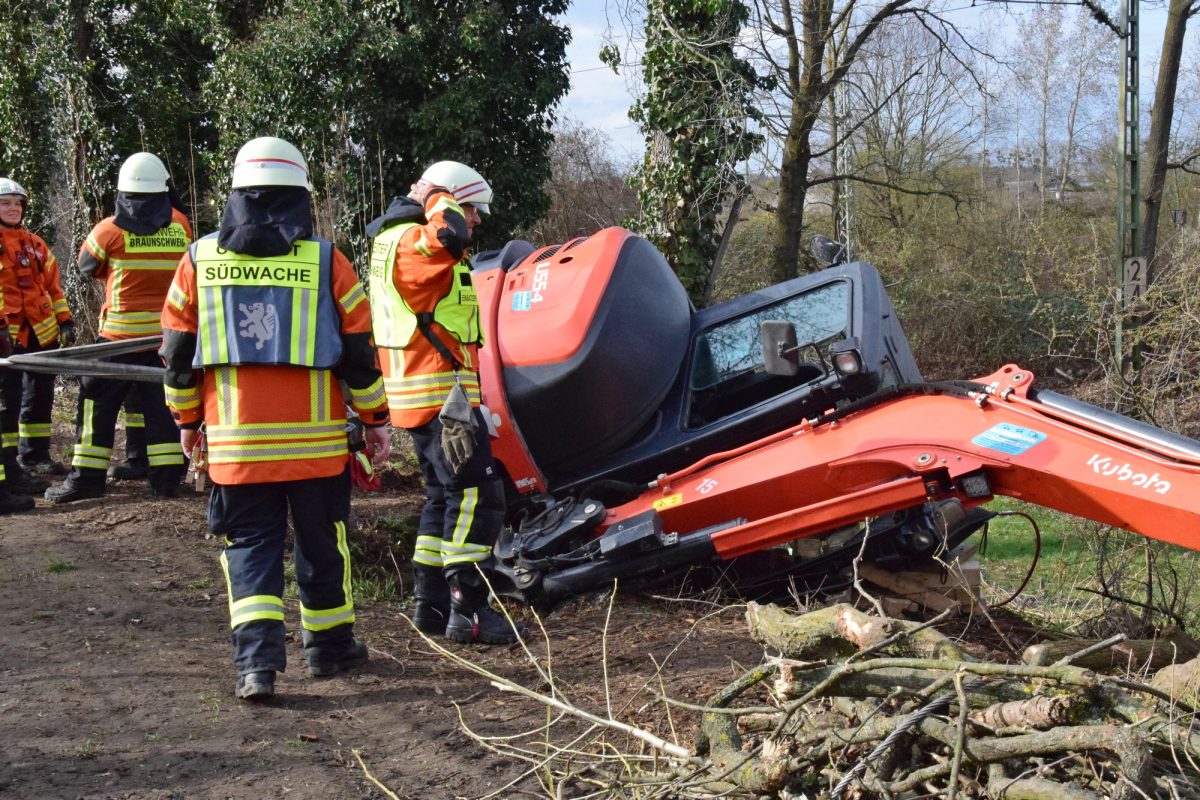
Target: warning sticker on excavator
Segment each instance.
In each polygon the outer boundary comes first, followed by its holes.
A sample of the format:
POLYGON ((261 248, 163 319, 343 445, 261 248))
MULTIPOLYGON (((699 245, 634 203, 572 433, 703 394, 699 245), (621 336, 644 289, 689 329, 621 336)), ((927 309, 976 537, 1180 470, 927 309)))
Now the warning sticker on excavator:
POLYGON ((653 504, 654 509, 659 511, 679 505, 683 502, 683 493, 677 493, 656 500, 653 504))
POLYGON ((1000 452, 1009 455, 1021 455, 1029 449, 1047 438, 1046 434, 1035 430, 1006 423, 999 423, 988 430, 978 435, 972 440, 973 444, 1000 452))

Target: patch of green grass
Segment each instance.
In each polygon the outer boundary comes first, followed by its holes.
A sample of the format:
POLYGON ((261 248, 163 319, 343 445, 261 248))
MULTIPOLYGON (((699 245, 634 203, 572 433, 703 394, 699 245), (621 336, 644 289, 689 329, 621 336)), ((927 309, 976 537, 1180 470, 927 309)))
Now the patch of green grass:
POLYGON ((355 598, 360 600, 378 602, 394 601, 399 599, 403 593, 402 589, 394 575, 377 570, 370 570, 363 573, 357 574, 354 579, 353 590, 355 598))
POLYGON ((292 736, 285 740, 285 746, 288 748, 303 751, 308 751, 311 747, 311 743, 301 738, 298 736, 292 736))
POLYGON ((220 720, 221 704, 220 699, 216 693, 212 692, 204 692, 199 695, 200 705, 200 711, 204 714, 210 723, 216 723, 220 720))
POLYGON ((49 563, 46 568, 46 571, 52 573, 60 573, 72 571, 78 569, 77 565, 69 561, 56 560, 49 563))
POLYGON ((1112 622, 1116 598, 1128 599, 1132 617, 1140 618, 1144 610, 1136 604, 1146 602, 1147 569, 1155 582, 1154 619, 1158 624, 1183 622, 1187 629, 1200 631, 1200 554, 1054 511, 1004 498, 989 504, 990 510, 1027 513, 1036 522, 1041 535, 1040 555, 1037 551, 1037 538, 1028 519, 1015 515, 999 517, 990 522, 986 546, 979 555, 985 581, 993 592, 984 594, 994 603, 1016 590, 1037 560, 1032 576, 1013 608, 1049 627, 1091 636, 1092 623, 1106 617, 1112 622))
POLYGON ((195 591, 200 591, 211 587, 212 583, 212 578, 206 577, 191 582, 187 584, 186 588, 195 591))
POLYGON ((284 574, 285 584, 283 594, 284 599, 298 599, 298 588, 295 576, 295 566, 294 561, 290 558, 285 558, 284 565, 284 574))
POLYGON ((90 759, 95 758, 99 751, 99 747, 91 738, 87 738, 75 745, 74 752, 75 757, 81 759, 90 759))

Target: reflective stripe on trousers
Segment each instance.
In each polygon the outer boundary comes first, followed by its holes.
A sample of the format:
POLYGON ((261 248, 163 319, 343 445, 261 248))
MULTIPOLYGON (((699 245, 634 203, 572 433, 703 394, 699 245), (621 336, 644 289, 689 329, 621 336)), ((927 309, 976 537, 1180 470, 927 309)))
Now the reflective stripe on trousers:
POLYGON ((295 530, 294 559, 302 625, 308 639, 323 642, 346 641, 351 636, 355 618, 346 523, 349 514, 350 486, 348 469, 336 476, 298 481, 233 485, 215 485, 209 503, 209 525, 213 533, 224 537, 225 547, 220 557, 228 588, 235 665, 241 673, 258 669, 282 670, 286 664, 284 640, 284 551, 289 513, 295 530))
POLYGON ((475 409, 477 428, 474 454, 456 475, 450 467, 441 449, 441 423, 436 417, 421 427, 410 430, 426 489, 426 500, 420 519, 414 563, 449 569, 468 566, 488 559, 503 523, 505 512, 503 487, 495 471, 487 429, 480 412, 475 409))

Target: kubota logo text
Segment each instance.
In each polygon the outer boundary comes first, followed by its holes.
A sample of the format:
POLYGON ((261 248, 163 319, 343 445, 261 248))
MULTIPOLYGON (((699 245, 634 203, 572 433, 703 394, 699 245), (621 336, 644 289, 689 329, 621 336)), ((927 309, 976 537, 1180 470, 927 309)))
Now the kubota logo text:
POLYGON ((1169 481, 1161 479, 1157 472, 1149 474, 1134 471, 1128 463, 1118 464, 1109 457, 1102 457, 1098 454, 1094 454, 1087 462, 1096 474, 1108 476, 1120 481, 1129 481, 1135 486, 1141 487, 1164 495, 1170 491, 1172 485, 1169 481))

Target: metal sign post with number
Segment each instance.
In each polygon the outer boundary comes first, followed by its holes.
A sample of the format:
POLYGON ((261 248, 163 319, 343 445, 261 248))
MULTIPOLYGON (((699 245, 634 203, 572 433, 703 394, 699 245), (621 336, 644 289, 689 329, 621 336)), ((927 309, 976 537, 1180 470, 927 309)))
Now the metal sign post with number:
POLYGON ((1121 13, 1122 43, 1122 68, 1119 92, 1118 145, 1118 175, 1119 179, 1116 306, 1114 310, 1115 327, 1114 358, 1118 371, 1123 371, 1126 364, 1123 336, 1124 317, 1131 304, 1143 294, 1149 284, 1145 261, 1142 257, 1141 244, 1140 174, 1139 163, 1139 0, 1124 0, 1121 13))
POLYGON ((1143 256, 1126 257, 1124 260, 1122 286, 1122 296, 1126 310, 1137 302, 1145 292, 1148 286, 1148 275, 1145 265, 1145 260, 1143 256))

